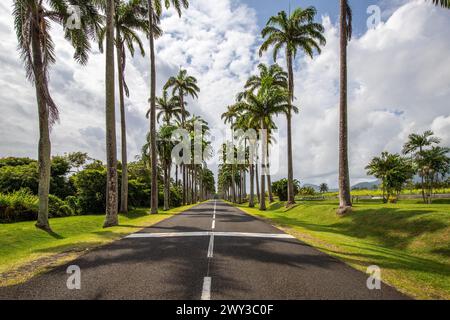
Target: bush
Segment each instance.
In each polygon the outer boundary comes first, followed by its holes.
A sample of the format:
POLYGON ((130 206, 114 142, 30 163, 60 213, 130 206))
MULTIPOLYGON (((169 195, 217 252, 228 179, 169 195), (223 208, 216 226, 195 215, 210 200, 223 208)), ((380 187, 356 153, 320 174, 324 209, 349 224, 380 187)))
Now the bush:
POLYGON ((71 177, 71 179, 77 190, 77 195, 80 212, 84 214, 91 213, 105 213, 106 191, 106 170, 98 170, 88 169, 79 172, 71 177))
POLYGON ((150 205, 150 186, 145 183, 141 182, 137 180, 129 180, 128 186, 129 188, 128 201, 130 206, 135 207, 149 207, 150 205))
POLYGON ((49 217, 64 217, 74 215, 74 210, 64 201, 57 197, 53 195, 49 195, 49 217))
POLYGON ((23 189, 7 194, 0 194, 0 222, 14 222, 19 221, 34 220, 37 218, 38 208, 38 197, 32 194, 29 189, 23 189))
MULTIPOLYGON (((39 206, 39 201, 38 196, 32 194, 32 192, 28 189, 19 189, 21 190, 6 194, 0 194, 0 222, 8 222, 27 221, 36 220, 37 218, 39 206)), ((66 202, 53 195, 49 195, 49 217, 61 217, 73 215, 74 211, 66 202)))
MULTIPOLYGON (((272 183, 272 192, 279 197, 280 201, 287 201, 288 199, 288 181, 287 179, 283 179, 272 183)), ((300 184, 298 180, 294 180, 294 195, 298 193, 299 187, 300 184)))
POLYGON ((303 187, 299 190, 299 194, 303 196, 314 196, 316 193, 315 189, 313 187, 307 186, 309 187, 303 187))
MULTIPOLYGON (((15 191, 25 188, 29 189, 32 193, 37 194, 38 188, 38 167, 37 162, 31 162, 28 164, 12 166, 5 165, 0 167, 0 193, 11 193, 15 191)), ((4 161, 6 159, 0 159, 4 161)))

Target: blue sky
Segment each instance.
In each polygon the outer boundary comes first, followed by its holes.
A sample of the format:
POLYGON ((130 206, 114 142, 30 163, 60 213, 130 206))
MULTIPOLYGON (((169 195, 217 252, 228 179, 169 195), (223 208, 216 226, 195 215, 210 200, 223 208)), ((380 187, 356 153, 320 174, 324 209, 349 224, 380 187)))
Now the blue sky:
MULTIPOLYGON (((241 0, 240 3, 244 3, 255 9, 258 17, 258 25, 261 27, 265 25, 269 17, 277 13, 282 10, 288 11, 290 2, 291 8, 302 7, 315 6, 318 12, 318 16, 325 15, 329 15, 333 23, 336 23, 339 13, 339 0, 241 0)), ((355 35, 359 35, 365 32, 367 28, 366 23, 368 15, 367 15, 366 11, 369 6, 373 4, 380 5, 381 8, 386 8, 386 1, 350 0, 350 4, 353 10, 355 35)), ((395 5, 396 1, 390 1, 389 6, 395 5)))

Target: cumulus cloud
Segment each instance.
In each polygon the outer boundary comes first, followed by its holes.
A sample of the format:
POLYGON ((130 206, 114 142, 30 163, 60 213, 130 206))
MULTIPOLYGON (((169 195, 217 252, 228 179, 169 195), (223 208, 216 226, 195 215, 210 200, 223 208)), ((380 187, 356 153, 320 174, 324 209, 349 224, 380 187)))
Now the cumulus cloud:
MULTIPOLYGON (((369 30, 359 38, 353 39, 349 46, 349 124, 350 170, 353 184, 368 179, 364 168, 371 158, 384 150, 392 152, 399 152, 409 133, 433 129, 448 145, 450 107, 450 57, 446 53, 450 51, 450 39, 443 30, 450 30, 450 12, 418 1, 412 1, 400 7, 383 23, 374 30, 369 30)), ((296 71, 296 95, 302 111, 294 120, 296 149, 295 160, 296 175, 305 181, 316 183, 327 182, 332 186, 337 185, 338 123, 339 67, 338 28, 326 16, 323 20, 326 30, 327 44, 322 54, 311 61, 299 59, 296 71)))
MULTIPOLYGON (((353 183, 368 179, 363 168, 373 156, 384 150, 398 152, 409 133, 433 129, 448 145, 450 141, 450 55, 450 40, 446 32, 450 27, 450 12, 418 1, 399 1, 392 7, 381 1, 382 9, 391 10, 377 29, 368 31, 352 41, 349 47, 349 112, 350 168, 353 183)), ((234 99, 249 75, 255 72, 258 62, 270 62, 270 52, 260 59, 257 53, 260 40, 255 10, 237 1, 227 0, 216 1, 196 0, 180 19, 172 9, 164 13, 162 24, 165 34, 156 42, 157 54, 157 89, 159 94, 168 77, 177 73, 181 66, 198 79, 201 92, 198 100, 188 100, 191 113, 204 116, 213 129, 224 128, 219 116, 234 99)), ((326 31, 327 44, 322 54, 312 60, 299 56, 295 65, 295 92, 301 113, 293 118, 295 177, 303 182, 316 183, 326 182, 333 187, 337 184, 339 68, 339 42, 337 25, 325 14, 322 18, 326 31)), ((98 159, 104 159, 104 56, 94 50, 87 66, 81 67, 72 60, 73 50, 63 38, 61 27, 54 27, 53 31, 57 52, 57 62, 51 73, 51 91, 60 108, 61 120, 52 131, 53 154, 75 151, 83 151, 98 159)), ((38 127, 34 89, 26 80, 21 62, 16 51, 17 46, 11 13, 12 0, 4 0, 0 5, 0 35, 2 42, 0 49, 0 112, 0 156, 37 156, 38 127)), ((129 159, 138 154, 148 128, 148 121, 145 117, 149 92, 149 56, 141 57, 137 54, 134 58, 128 57, 126 74, 131 96, 126 101, 128 129, 129 159)), ((281 117, 276 121, 279 125, 279 151, 280 167, 275 178, 286 176, 285 137, 285 119, 281 117)), ((279 64, 284 66, 286 61, 280 56, 279 64)), ((215 140, 216 150, 221 141, 215 140)))

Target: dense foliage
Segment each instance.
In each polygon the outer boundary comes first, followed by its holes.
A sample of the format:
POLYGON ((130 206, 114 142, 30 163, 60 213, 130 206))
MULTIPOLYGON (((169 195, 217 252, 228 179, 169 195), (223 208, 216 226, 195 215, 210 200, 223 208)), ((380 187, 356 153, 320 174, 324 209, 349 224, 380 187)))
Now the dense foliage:
MULTIPOLYGON (((272 190, 274 194, 278 196, 280 201, 287 201, 288 197, 288 180, 286 179, 282 179, 280 180, 272 183, 272 190)), ((297 194, 300 188, 300 183, 298 180, 294 180, 294 194, 297 194)))

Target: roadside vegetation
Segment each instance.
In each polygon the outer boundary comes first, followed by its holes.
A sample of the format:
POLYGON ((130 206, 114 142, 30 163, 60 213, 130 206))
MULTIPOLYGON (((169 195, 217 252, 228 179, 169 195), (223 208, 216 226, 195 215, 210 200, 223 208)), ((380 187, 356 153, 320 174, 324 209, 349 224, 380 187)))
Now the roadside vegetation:
POLYGON ((381 275, 383 281, 416 298, 427 299, 450 299, 450 200, 441 204, 425 205, 418 200, 402 201, 396 204, 388 204, 367 202, 356 203, 351 214, 343 217, 336 216, 337 200, 331 201, 302 201, 293 209, 286 209, 283 202, 275 202, 267 205, 266 211, 250 208, 245 204, 237 205, 245 212, 270 221, 301 240, 335 257, 364 272, 371 265, 378 265, 383 270, 381 275))

